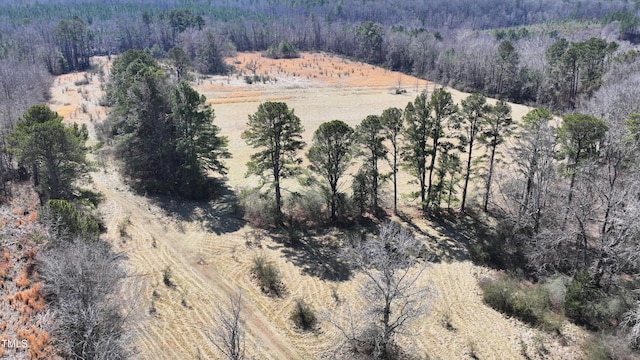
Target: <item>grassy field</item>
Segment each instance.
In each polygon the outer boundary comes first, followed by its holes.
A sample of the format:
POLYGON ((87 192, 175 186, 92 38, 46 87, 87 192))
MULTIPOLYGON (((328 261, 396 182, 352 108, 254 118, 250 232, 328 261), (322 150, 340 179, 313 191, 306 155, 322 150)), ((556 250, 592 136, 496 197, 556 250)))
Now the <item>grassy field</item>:
MULTIPOLYGON (((130 322, 133 332, 132 344, 139 359, 216 359, 221 357, 209 339, 217 325, 214 320, 218 305, 240 289, 244 298, 243 318, 248 334, 248 349, 260 359, 334 359, 348 356, 342 343, 342 335, 330 322, 322 321, 317 332, 297 332, 289 319, 295 300, 301 298, 312 304, 322 320, 330 314, 336 319, 346 312, 347 303, 356 313, 362 306, 357 292, 363 278, 357 275, 347 278, 331 267, 331 254, 323 251, 336 243, 335 233, 330 230, 301 240, 299 245, 290 247, 232 216, 232 210, 225 202, 191 203, 142 197, 129 191, 111 162, 98 159, 98 167, 92 174, 94 187, 106 195, 101 210, 109 231, 106 235, 113 245, 128 256, 127 265, 133 275, 122 298, 134 299, 130 322), (274 262, 283 275, 286 292, 280 299, 261 294, 250 275, 252 258, 260 254, 274 262), (169 268, 174 288, 163 284, 163 273, 169 268)), ((252 186, 253 180, 243 178, 251 151, 240 137, 249 115, 256 111, 259 103, 270 100, 286 101, 301 119, 305 129, 304 137, 308 143, 313 132, 323 121, 341 119, 354 127, 369 114, 379 114, 391 105, 402 108, 422 90, 432 91, 435 84, 397 73, 325 54, 303 53, 301 59, 273 60, 261 58, 257 53, 243 53, 228 61, 236 67, 237 75, 196 78, 194 87, 206 96, 215 111, 217 123, 229 138, 230 152, 228 183, 233 188, 252 186), (270 79, 263 83, 246 84, 244 75, 253 76, 254 63, 256 74, 270 79), (396 94, 398 87, 407 93, 396 94)), ((444 359, 480 358, 485 359, 543 358, 578 359, 582 357, 579 349, 586 336, 577 328, 566 324, 561 338, 540 332, 506 317, 483 304, 478 281, 494 274, 490 270, 472 264, 468 259, 464 237, 452 237, 444 227, 416 217, 413 221, 420 230, 419 236, 432 248, 440 249, 438 260, 425 273, 423 281, 434 289, 429 313, 410 329, 416 335, 401 340, 406 348, 419 356, 444 359)), ((88 124, 95 142, 93 125, 105 119, 106 111, 97 104, 100 97, 100 77, 96 74, 77 73, 61 76, 56 80, 50 105, 68 121, 88 124), (78 85, 83 78, 89 80, 87 85, 78 85)), ((404 172, 400 179, 400 192, 416 191, 404 172)), ((529 110, 526 106, 513 105, 514 118, 518 119, 529 110)), ((468 95, 450 89, 457 102, 468 95)), ((106 59, 96 59, 96 67, 107 67, 106 59)), ((405 200, 400 205, 409 208, 412 202, 405 200)))

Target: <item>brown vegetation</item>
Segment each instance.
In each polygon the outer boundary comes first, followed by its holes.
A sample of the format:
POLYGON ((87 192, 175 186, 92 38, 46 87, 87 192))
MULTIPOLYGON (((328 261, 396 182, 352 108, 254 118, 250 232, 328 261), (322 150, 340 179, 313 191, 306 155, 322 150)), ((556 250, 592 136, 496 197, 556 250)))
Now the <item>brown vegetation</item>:
POLYGON ((39 279, 37 273, 33 272, 33 264, 36 254, 37 239, 44 230, 36 221, 37 217, 38 204, 37 195, 23 188, 17 188, 13 190, 14 198, 7 204, 0 206, 0 216, 5 222, 0 228, 2 252, 0 259, 0 284, 5 296, 0 297, 0 331, 3 335, 0 340, 7 340, 18 341, 19 348, 0 347, 0 355, 8 355, 13 358, 46 359, 53 359, 55 354, 53 345, 47 331, 49 324, 43 316, 46 310, 41 287, 42 283, 39 279), (23 348, 21 340, 27 340, 28 346, 23 348))

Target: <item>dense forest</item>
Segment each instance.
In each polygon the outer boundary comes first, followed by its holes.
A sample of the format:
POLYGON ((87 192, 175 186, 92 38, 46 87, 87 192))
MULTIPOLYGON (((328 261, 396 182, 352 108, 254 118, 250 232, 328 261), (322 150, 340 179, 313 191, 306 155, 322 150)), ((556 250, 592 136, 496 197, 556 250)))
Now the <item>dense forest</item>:
MULTIPOLYGON (((228 139, 220 135, 212 108, 189 84, 192 74, 226 74, 235 70, 223 58, 237 52, 258 51, 273 57, 296 57, 298 51, 325 51, 409 74, 473 93, 456 105, 444 87, 418 96, 405 106, 366 116, 357 127, 330 118, 316 130, 305 154, 301 121, 284 102, 264 102, 249 118, 243 138, 253 150, 248 174, 259 177, 264 188, 237 195, 245 216, 253 225, 288 234, 301 228, 368 226, 392 215, 407 216, 397 205, 397 173, 404 170, 414 179, 416 204, 421 216, 452 220, 459 225, 470 219, 475 240, 470 249, 475 262, 506 271, 505 278, 483 286, 485 301, 496 309, 546 331, 561 331, 562 316, 601 336, 604 358, 636 356, 640 343, 640 312, 638 290, 640 138, 640 1, 451 1, 305 0, 169 1, 73 1, 19 2, 0 0, 0 178, 4 205, 23 195, 33 202, 17 213, 29 228, 29 236, 21 236, 19 227, 0 226, 3 280, 11 266, 11 251, 19 252, 26 269, 15 289, 27 312, 37 312, 45 303, 53 308, 53 328, 40 321, 27 335, 35 358, 127 358, 123 313, 127 311, 114 297, 127 275, 120 255, 98 236, 105 228, 94 212, 102 196, 79 186, 90 170, 87 127, 69 126, 45 105, 55 75, 91 69, 92 56, 115 57, 101 103, 110 108, 108 118, 99 125, 100 146, 110 146, 132 188, 140 193, 201 200, 215 197, 223 186, 228 139), (298 176, 322 198, 299 198, 296 207, 287 207, 280 182, 298 176), (532 106, 519 124, 513 121, 507 100, 532 106), (360 165, 347 192, 337 186, 355 160, 360 165), (385 180, 393 183, 393 204, 383 204, 380 193, 385 180), (34 342, 51 331, 55 346, 34 342), (481 192, 481 203, 467 203, 470 191, 481 192), (496 174, 504 159, 512 171, 496 174), (30 284, 35 268, 42 283, 30 284), (383 161, 392 169, 388 175, 381 170, 383 161), (300 168, 303 156, 310 164, 307 170, 300 168), (29 214, 41 207, 36 220, 29 214), (489 104, 487 96, 500 99, 489 104)), ((347 251, 354 270, 362 271, 375 282, 380 273, 396 280, 422 250, 405 230, 385 223, 377 236, 362 235, 362 242, 352 241, 347 251), (371 271, 384 260, 389 267, 371 271)), ((383 310, 382 329, 351 338, 375 349, 370 352, 381 359, 396 356, 395 325, 389 318, 394 297, 383 291, 372 299, 390 298, 383 310)), ((277 295, 279 283, 273 279, 262 288, 277 295)), ((229 348, 229 358, 238 359, 238 348, 229 348)), ((300 303, 303 326, 309 310, 300 303)))

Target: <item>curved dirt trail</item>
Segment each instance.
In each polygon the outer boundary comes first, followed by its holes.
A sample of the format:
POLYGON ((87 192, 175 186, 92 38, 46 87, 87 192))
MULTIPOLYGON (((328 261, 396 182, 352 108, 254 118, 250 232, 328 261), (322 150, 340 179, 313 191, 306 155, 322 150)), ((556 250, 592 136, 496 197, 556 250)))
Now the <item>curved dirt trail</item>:
MULTIPOLYGON (((186 231, 182 233, 162 215, 158 215, 159 209, 144 199, 122 190, 125 185, 119 182, 114 174, 94 173, 93 179, 96 189, 104 194, 112 215, 108 225, 109 229, 116 229, 128 221, 125 238, 134 239, 121 242, 117 245, 124 250, 129 258, 128 263, 138 278, 147 283, 143 288, 142 301, 150 304, 154 288, 160 295, 154 302, 157 315, 148 317, 140 322, 136 332, 139 336, 140 350, 148 358, 183 358, 187 354, 195 358, 200 350, 201 356, 212 356, 215 352, 205 333, 215 331, 214 316, 219 303, 225 304, 228 298, 236 293, 237 289, 228 278, 212 265, 198 265, 198 260, 187 257, 192 252, 184 246, 206 237, 211 241, 215 241, 211 235, 204 232, 186 231), (161 279, 165 268, 170 268, 177 289, 166 288, 161 279), (181 305, 182 297, 186 298, 187 307, 181 305)), ((260 341, 260 357, 270 359, 300 359, 309 357, 290 346, 290 342, 245 296, 242 313, 245 326, 251 338, 260 341)), ((119 237, 114 231, 110 231, 109 237, 119 237)))
MULTIPOLYGON (((238 273, 224 273, 229 268, 216 266, 215 262, 203 263, 201 257, 209 257, 225 248, 218 244, 211 246, 213 242, 228 243, 243 244, 243 230, 240 226, 219 237, 196 224, 196 221, 180 221, 174 219, 148 199, 131 193, 113 166, 99 157, 95 160, 98 168, 91 175, 93 187, 104 195, 101 211, 109 231, 106 236, 116 249, 124 252, 128 259, 126 263, 131 273, 130 282, 125 288, 123 298, 131 302, 129 315, 133 338, 131 345, 136 357, 147 359, 181 359, 194 358, 213 359, 221 357, 209 337, 215 336, 217 307, 226 305, 230 297, 239 292, 255 292, 249 279, 240 282, 229 277, 238 273), (170 269, 175 287, 170 289, 163 282, 164 269, 170 269), (152 306, 156 313, 150 314, 152 306)), ((98 75, 90 73, 75 73, 57 77, 53 90, 50 107, 64 117, 66 122, 88 125, 91 145, 95 143, 95 120, 106 117, 106 110, 97 104, 102 95, 98 75)), ((284 334, 286 325, 279 328, 264 313, 265 307, 252 301, 251 296, 243 296, 242 320, 247 333, 247 349, 249 354, 256 354, 262 359, 305 359, 311 356, 293 346, 284 334)), ((104 58, 95 58, 96 66, 107 72, 109 65, 104 58)), ((248 278, 249 266, 244 265, 242 278, 248 278)))

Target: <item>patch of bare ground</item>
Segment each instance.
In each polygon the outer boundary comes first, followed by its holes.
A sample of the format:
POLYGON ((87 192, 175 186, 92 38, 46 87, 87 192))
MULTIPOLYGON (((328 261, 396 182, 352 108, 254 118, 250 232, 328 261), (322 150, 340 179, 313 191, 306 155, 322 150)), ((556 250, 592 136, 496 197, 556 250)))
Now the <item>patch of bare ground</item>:
MULTIPOLYGON (((305 332, 296 330, 289 317, 296 299, 302 298, 321 314, 346 314, 347 304, 355 310, 362 308, 357 288, 363 279, 334 260, 339 240, 331 230, 315 236, 302 236, 298 245, 291 246, 244 223, 224 199, 207 203, 191 203, 165 199, 151 199, 131 193, 111 162, 100 162, 92 176, 95 188, 106 195, 100 211, 109 230, 105 236, 117 249, 125 251, 128 257, 127 264, 133 274, 127 296, 138 297, 136 322, 131 324, 136 336, 133 344, 140 359, 222 358, 207 336, 217 327, 214 317, 218 305, 240 289, 244 300, 243 316, 248 335, 249 352, 261 359, 333 359, 351 357, 343 343, 343 335, 328 322, 322 320, 317 331, 305 332), (251 276, 252 258, 261 254, 280 270, 287 291, 283 297, 266 296, 256 285, 251 276), (169 277, 169 287, 165 281, 166 273, 169 277)), ((242 75, 203 77, 195 81, 194 86, 208 98, 216 113, 216 122, 230 141, 231 160, 228 183, 233 188, 251 186, 253 182, 244 178, 245 165, 252 151, 241 138, 249 114, 255 112, 259 103, 268 100, 286 101, 301 119, 305 127, 304 138, 309 141, 314 130, 324 121, 341 119, 355 127, 367 114, 377 114, 392 106, 403 107, 421 91, 435 86, 425 81, 326 54, 303 53, 299 60, 265 60, 256 54, 241 54, 228 61, 244 74, 253 75, 245 66, 253 60, 256 64, 256 74, 267 75, 275 80, 250 85, 245 83, 242 75), (406 93, 396 94, 397 87, 405 89, 406 93)), ((483 359, 523 358, 523 342, 530 358, 577 359, 583 335, 577 328, 566 326, 563 340, 532 329, 491 309, 483 304, 477 280, 492 274, 489 270, 471 264, 467 259, 465 237, 452 238, 447 227, 411 215, 411 200, 402 200, 412 226, 435 252, 439 261, 429 268, 424 279, 436 292, 430 314, 410 329, 416 336, 402 340, 403 346, 416 354, 446 359, 469 358, 473 353, 483 359)), ((88 84, 74 85, 86 75, 79 73, 58 77, 52 92, 51 106, 70 122, 83 122, 89 125, 94 140, 93 124, 104 120, 105 110, 97 105, 101 94, 98 74, 88 77, 88 84)), ((405 194, 414 190, 407 175, 402 172, 400 191, 405 194)), ((514 105, 514 116, 519 117, 528 111, 527 107, 514 105)), ((451 90, 457 101, 468 95, 451 90)), ((99 59, 97 66, 104 66, 106 59, 99 59)))

